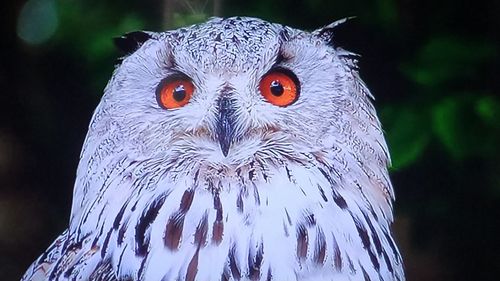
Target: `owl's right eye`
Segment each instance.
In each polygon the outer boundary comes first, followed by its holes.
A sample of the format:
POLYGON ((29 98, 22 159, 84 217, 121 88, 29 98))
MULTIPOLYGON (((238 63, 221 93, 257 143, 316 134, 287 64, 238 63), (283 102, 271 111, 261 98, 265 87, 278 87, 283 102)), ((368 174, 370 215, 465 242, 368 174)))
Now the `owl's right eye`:
POLYGON ((191 98, 194 91, 194 86, 192 82, 189 78, 184 75, 174 75, 161 81, 156 90, 156 95, 157 101, 160 106, 165 109, 175 109, 184 106, 188 103, 191 98))

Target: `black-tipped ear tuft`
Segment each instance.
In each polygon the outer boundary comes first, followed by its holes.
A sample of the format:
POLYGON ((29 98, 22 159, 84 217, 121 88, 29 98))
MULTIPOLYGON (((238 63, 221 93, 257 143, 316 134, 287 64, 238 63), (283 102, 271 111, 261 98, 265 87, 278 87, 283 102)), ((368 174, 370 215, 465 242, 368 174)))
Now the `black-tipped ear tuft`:
POLYGON ((338 46, 337 41, 337 34, 342 31, 340 30, 344 27, 346 27, 345 23, 355 18, 353 15, 353 17, 349 17, 338 20, 328 25, 318 29, 312 32, 313 35, 321 39, 331 46, 338 46), (335 43, 334 41, 335 38, 335 43))
POLYGON ((123 35, 119 37, 115 37, 113 40, 115 45, 119 50, 125 54, 130 54, 134 52, 146 41, 152 38, 152 36, 150 33, 143 31, 133 31, 135 32, 130 32, 123 35))

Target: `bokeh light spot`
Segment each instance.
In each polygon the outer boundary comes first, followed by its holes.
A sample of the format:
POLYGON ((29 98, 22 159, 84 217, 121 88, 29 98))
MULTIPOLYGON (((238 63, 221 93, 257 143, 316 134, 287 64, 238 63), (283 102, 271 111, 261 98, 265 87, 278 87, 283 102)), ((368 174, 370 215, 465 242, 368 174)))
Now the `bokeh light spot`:
POLYGON ((57 10, 54 0, 28 0, 23 7, 20 13, 17 24, 17 35, 24 41, 29 44, 40 44, 45 42, 53 36, 58 26, 57 10))

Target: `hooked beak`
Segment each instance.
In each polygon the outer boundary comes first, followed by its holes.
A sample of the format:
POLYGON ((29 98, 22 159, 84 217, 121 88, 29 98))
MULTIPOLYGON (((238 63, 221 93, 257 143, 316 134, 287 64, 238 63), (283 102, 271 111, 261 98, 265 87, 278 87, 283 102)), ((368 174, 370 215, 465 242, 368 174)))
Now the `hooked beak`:
POLYGON ((236 111, 233 102, 233 100, 227 97, 223 96, 218 101, 218 114, 216 128, 216 136, 219 142, 222 152, 225 157, 228 155, 229 149, 234 140, 235 132, 236 111))

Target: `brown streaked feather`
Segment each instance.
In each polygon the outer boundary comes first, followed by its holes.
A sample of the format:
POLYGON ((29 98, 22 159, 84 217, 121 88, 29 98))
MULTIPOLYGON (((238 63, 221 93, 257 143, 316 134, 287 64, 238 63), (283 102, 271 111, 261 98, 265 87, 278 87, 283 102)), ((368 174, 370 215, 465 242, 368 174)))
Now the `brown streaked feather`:
POLYGON ((223 211, 221 202, 218 193, 214 193, 214 208, 216 211, 216 217, 214 223, 213 222, 212 240, 216 245, 220 244, 222 240, 224 231, 224 225, 222 219, 223 215, 223 211))
POLYGON ((304 258, 307 256, 308 248, 308 234, 307 230, 304 225, 300 224, 297 228, 297 256, 300 258, 304 258))
POLYGON ((206 210, 196 229, 194 237, 195 244, 199 245, 198 246, 198 247, 202 247, 206 245, 207 241, 208 223, 208 213, 206 210))
POLYGON ((196 275, 198 271, 198 260, 199 250, 200 248, 198 247, 196 251, 188 265, 185 280, 188 281, 194 281, 196 277, 196 275))
POLYGON ((318 227, 317 229, 317 233, 316 242, 314 253, 314 257, 313 259, 317 264, 322 265, 324 264, 326 255, 326 243, 325 236, 322 229, 318 227))
POLYGON ((179 246, 182 234, 184 222, 184 214, 177 212, 169 218, 166 228, 164 238, 164 243, 167 248, 173 251, 177 250, 179 246))

